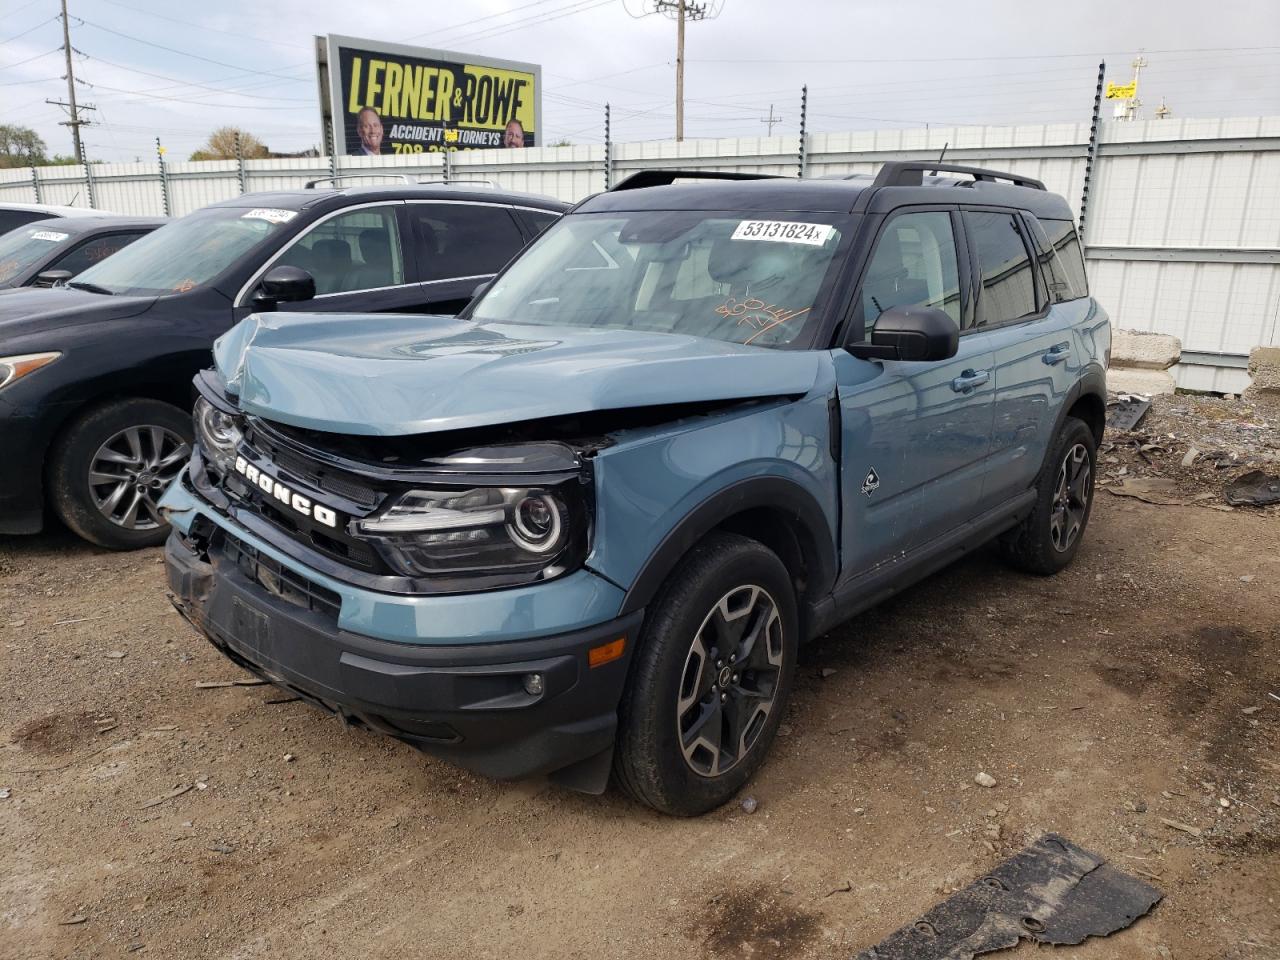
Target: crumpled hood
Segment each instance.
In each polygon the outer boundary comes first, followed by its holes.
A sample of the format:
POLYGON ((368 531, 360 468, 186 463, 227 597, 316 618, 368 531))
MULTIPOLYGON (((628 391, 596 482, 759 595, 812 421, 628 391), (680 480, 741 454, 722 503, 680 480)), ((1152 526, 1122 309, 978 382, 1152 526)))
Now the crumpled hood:
MULTIPOLYGON (((149 308, 156 298, 151 296, 141 297, 112 296, 64 287, 56 288, 23 288, 0 290, 0 343, 27 333, 55 334, 59 328, 126 318, 137 315, 149 308)), ((57 348, 56 338, 50 337, 50 347, 57 348)))
POLYGON ((746 346, 682 335, 635 331, 466 322, 447 317, 272 313, 249 316, 214 344, 218 372, 245 412, 299 427, 344 434, 393 436, 474 427, 600 410, 680 403, 804 394, 815 384, 821 354, 746 346))

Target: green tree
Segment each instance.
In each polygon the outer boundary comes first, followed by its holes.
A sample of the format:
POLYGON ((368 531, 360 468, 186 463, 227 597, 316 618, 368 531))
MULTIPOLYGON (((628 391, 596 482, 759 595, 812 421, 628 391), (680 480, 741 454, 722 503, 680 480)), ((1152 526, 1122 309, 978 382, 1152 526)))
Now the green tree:
POLYGON ((9 168, 27 166, 38 166, 47 163, 47 147, 41 137, 32 129, 16 125, 0 124, 0 167, 9 168))
POLYGON ((227 126, 214 130, 203 147, 191 154, 190 160, 223 160, 236 158, 236 137, 239 136, 241 154, 246 159, 262 159, 270 155, 265 143, 246 131, 227 126))

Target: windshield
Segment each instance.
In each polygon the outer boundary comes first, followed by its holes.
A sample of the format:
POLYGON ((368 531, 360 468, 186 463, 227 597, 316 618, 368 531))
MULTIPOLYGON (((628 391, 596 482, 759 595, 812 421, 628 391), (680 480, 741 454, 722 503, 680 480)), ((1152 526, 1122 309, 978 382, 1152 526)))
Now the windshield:
POLYGON ((0 236, 0 285, 9 285, 23 275, 32 266, 42 261, 51 253, 66 243, 70 236, 67 232, 39 223, 12 230, 0 236))
POLYGON ((297 213, 289 210, 213 207, 198 211, 154 231, 77 276, 72 285, 86 285, 112 294, 155 295, 185 292, 213 280, 245 253, 282 229, 297 213))
POLYGON ((815 324, 849 230, 847 217, 804 213, 752 214, 694 211, 647 211, 630 213, 572 215, 557 223, 505 272, 472 308, 471 320, 669 332, 774 348, 804 342, 803 334, 815 324))

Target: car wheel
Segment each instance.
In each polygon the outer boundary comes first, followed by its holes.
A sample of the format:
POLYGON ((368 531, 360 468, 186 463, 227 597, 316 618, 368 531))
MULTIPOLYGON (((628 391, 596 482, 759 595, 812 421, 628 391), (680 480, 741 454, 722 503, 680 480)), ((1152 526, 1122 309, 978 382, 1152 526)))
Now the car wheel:
POLYGON ((93 543, 113 549, 133 549, 162 543, 169 529, 158 510, 159 497, 184 466, 191 454, 192 428, 190 417, 177 407, 156 400, 135 398, 111 402, 88 412, 71 424, 56 442, 51 453, 49 475, 50 498, 55 511, 71 530, 93 543))
POLYGON ((1028 572, 1044 575, 1055 573, 1069 564, 1080 546, 1090 515, 1094 491, 1096 445, 1091 429, 1079 419, 1067 417, 1037 482, 1035 505, 1031 514, 999 540, 1002 553, 1015 566, 1028 572))
POLYGON ((705 539, 681 562, 649 608, 628 687, 620 704, 615 780, 635 799, 667 814, 694 817, 729 801, 761 765, 778 728, 792 683, 798 646, 796 602, 789 574, 780 559, 762 544, 742 536, 716 533, 705 539))

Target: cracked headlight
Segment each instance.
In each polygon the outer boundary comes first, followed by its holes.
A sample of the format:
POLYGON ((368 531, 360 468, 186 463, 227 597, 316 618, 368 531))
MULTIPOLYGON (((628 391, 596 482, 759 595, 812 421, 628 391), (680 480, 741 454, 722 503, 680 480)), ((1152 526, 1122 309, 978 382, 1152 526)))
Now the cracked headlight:
POLYGON ((235 417, 217 408, 201 395, 196 399, 193 409, 193 416, 199 444, 205 455, 206 461, 220 473, 226 473, 234 461, 236 448, 241 441, 241 432, 235 417))
POLYGON ((577 478, 551 486, 481 486, 447 489, 415 489, 403 494, 378 514, 355 522, 355 532, 380 544, 387 559, 401 574, 411 576, 497 576, 505 585, 551 578, 575 568, 585 558, 589 524, 588 508, 577 478))

